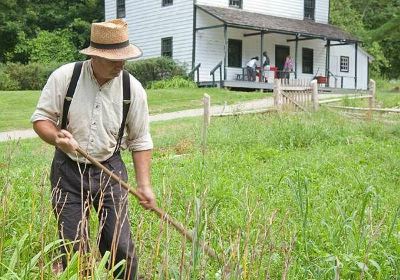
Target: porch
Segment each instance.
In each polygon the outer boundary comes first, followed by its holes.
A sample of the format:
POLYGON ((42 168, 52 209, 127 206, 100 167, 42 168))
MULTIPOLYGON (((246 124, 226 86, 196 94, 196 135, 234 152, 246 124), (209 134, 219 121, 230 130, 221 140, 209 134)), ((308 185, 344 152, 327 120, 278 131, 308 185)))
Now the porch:
POLYGON ((367 69, 365 61, 360 59, 359 41, 354 37, 336 27, 327 24, 283 18, 248 12, 241 10, 201 5, 195 5, 195 17, 193 29, 192 70, 193 79, 201 86, 215 86, 237 88, 247 88, 273 90, 273 79, 281 77, 275 74, 282 71, 285 57, 291 55, 293 60, 293 69, 290 79, 298 79, 310 81, 318 77, 325 82, 319 84, 327 87, 357 89, 366 89, 368 80, 367 69), (244 68, 250 58, 257 55, 261 63, 264 50, 268 53, 271 68, 275 68, 273 73, 260 69, 260 78, 255 82, 246 81, 244 68), (333 50, 346 48, 343 55, 347 57, 347 66, 350 70, 344 73, 339 72, 341 53, 333 50), (235 58, 235 52, 239 55, 235 58))

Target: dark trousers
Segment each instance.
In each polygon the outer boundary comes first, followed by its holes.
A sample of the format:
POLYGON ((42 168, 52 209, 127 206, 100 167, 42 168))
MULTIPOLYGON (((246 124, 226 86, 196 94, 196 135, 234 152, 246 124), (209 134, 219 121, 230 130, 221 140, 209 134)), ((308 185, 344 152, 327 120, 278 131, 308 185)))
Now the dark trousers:
MULTIPOLYGON (((88 235, 88 216, 92 205, 97 212, 99 221, 98 247, 102 256, 107 251, 111 252, 109 267, 117 264, 122 260, 126 260, 125 271, 117 270, 114 275, 120 274, 123 279, 136 279, 138 261, 130 232, 130 226, 127 208, 128 199, 126 190, 95 166, 88 164, 80 164, 72 160, 63 152, 56 150, 51 169, 52 199, 53 208, 57 219, 60 238, 66 241, 61 250, 64 255, 62 259, 64 268, 68 265, 67 255, 79 250, 84 253, 89 251, 87 239, 88 235), (67 245, 68 241, 73 241, 72 245, 67 245), (72 252, 68 249, 72 247, 72 252)), ((102 164, 119 176, 127 182, 127 173, 126 168, 119 154, 116 154, 102 164)))
POLYGON ((253 68, 248 66, 246 67, 247 71, 248 81, 256 81, 256 70, 253 68))

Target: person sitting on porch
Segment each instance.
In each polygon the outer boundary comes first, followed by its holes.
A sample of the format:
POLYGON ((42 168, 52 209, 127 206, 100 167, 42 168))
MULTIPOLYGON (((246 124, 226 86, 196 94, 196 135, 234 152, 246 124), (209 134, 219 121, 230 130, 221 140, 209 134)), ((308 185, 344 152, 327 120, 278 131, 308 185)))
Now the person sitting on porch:
POLYGON ((257 56, 252 58, 251 58, 249 62, 246 64, 247 76, 249 81, 255 81, 256 79, 256 72, 257 62, 259 59, 259 57, 257 56))

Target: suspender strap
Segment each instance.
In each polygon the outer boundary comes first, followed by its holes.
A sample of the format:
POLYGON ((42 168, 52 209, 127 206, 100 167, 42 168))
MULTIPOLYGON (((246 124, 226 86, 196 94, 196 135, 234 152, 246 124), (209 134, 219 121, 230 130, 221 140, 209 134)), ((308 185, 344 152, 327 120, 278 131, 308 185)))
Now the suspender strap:
POLYGON ((67 123, 67 117, 70 105, 79 79, 83 63, 84 62, 80 61, 75 63, 72 76, 67 92, 66 96, 64 101, 62 118, 61 129, 66 129, 67 123))
POLYGON ((124 70, 123 73, 123 116, 121 124, 118 135, 117 144, 114 153, 118 153, 120 148, 124 132, 127 116, 129 109, 131 101, 131 100, 130 79, 128 71, 124 70))

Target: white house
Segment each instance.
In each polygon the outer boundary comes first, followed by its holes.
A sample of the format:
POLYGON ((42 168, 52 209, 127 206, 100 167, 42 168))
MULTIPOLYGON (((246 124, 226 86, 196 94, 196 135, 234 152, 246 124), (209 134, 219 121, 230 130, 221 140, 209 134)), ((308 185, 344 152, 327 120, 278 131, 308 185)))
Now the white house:
MULTIPOLYGON (((211 81, 210 71, 221 65, 221 69, 215 70, 215 80, 222 79, 225 86, 242 78, 243 69, 250 58, 256 56, 262 57, 262 51, 267 51, 273 69, 282 70, 285 57, 290 54, 294 62, 294 70, 290 78, 311 79, 316 76, 322 76, 321 81, 326 80, 326 86, 349 88, 366 89, 368 82, 368 66, 371 58, 360 46, 360 41, 355 37, 328 23, 329 13, 329 0, 272 0, 266 1, 254 0, 105 0, 105 19, 124 18, 128 22, 130 30, 130 40, 143 49, 143 58, 157 57, 163 55, 187 64, 189 70, 199 65, 198 74, 200 82, 211 81)), ((280 74, 267 70, 267 83, 271 87, 272 78, 280 74)))

